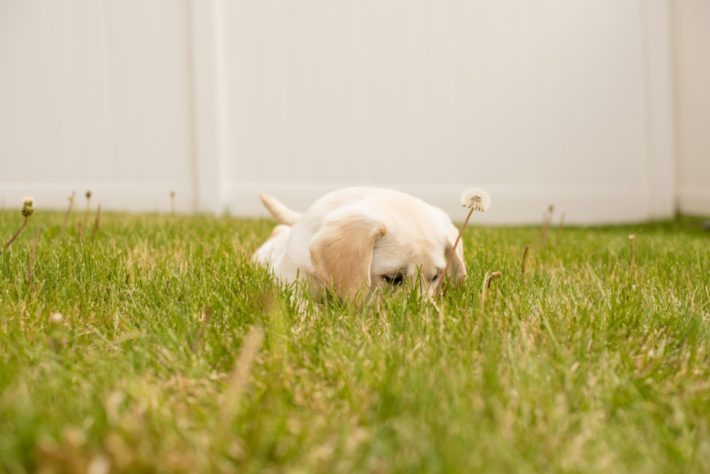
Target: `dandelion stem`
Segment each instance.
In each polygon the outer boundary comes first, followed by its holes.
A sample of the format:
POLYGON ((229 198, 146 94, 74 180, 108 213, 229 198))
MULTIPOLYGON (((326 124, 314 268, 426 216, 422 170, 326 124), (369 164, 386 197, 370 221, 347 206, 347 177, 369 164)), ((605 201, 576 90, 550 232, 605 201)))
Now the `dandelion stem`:
POLYGON ((90 208, 92 193, 90 190, 87 190, 85 194, 86 200, 86 209, 84 215, 84 225, 87 226, 87 222, 90 211, 90 208))
POLYGON ((171 215, 175 216, 175 200, 176 194, 174 190, 172 191, 170 191, 170 197, 171 211, 171 215))
POLYGON ((554 205, 550 204, 547 211, 544 215, 543 221, 542 236, 542 246, 545 247, 547 246, 549 228, 552 217, 554 210, 554 205))
POLYGON ((561 216, 559 224, 557 229, 556 244, 559 244, 561 237, 562 231, 564 227, 565 223, 565 213, 562 213, 561 216))
POLYGON ((17 238, 22 232, 26 226, 28 222, 29 218, 29 216, 25 216, 22 224, 20 227, 15 233, 5 244, 2 250, 6 250, 17 238))
POLYGON ((473 213, 476 209, 475 207, 471 207, 459 232, 455 240, 450 254, 446 262, 445 266, 439 279, 436 287, 434 291, 434 296, 438 296, 442 287, 443 281, 446 277, 448 269, 455 254, 457 246, 468 223, 473 213))
POLYGON ((74 204, 76 193, 72 191, 72 194, 68 197, 69 203, 64 219, 62 227, 62 231, 63 231, 67 228, 69 220, 70 219, 74 204))
POLYGON ((98 204, 96 214, 93 231, 93 237, 95 237, 98 232, 100 227, 101 209, 101 204, 98 204))

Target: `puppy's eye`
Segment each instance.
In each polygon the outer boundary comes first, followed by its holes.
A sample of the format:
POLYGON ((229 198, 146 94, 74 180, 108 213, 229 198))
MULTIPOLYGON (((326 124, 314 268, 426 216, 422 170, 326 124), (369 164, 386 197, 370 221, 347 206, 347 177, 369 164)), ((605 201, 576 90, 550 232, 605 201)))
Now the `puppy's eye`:
POLYGON ((442 272, 442 270, 438 270, 436 274, 431 278, 431 281, 435 281, 441 276, 442 272))
POLYGON ((404 282, 403 281, 404 278, 402 273, 395 273, 397 274, 389 275, 382 275, 383 280, 385 280, 388 284, 393 285, 400 285, 404 282))

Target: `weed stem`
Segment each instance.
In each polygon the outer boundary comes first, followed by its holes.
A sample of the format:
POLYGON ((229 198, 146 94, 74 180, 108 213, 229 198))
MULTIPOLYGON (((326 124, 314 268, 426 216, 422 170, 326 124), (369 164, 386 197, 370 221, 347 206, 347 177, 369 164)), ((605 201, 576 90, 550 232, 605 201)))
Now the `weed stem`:
POLYGON ((438 280, 437 285, 434 291, 434 295, 435 297, 439 295, 442 285, 443 281, 446 277, 448 269, 455 254, 457 246, 468 223, 473 213, 476 209, 475 207, 471 207, 459 232, 455 240, 450 254, 447 260, 444 268, 441 274, 441 276, 438 280))
POLYGON ((22 225, 20 227, 15 233, 5 244, 2 250, 6 250, 17 238, 22 232, 26 226, 30 217, 26 216, 23 221, 22 225))

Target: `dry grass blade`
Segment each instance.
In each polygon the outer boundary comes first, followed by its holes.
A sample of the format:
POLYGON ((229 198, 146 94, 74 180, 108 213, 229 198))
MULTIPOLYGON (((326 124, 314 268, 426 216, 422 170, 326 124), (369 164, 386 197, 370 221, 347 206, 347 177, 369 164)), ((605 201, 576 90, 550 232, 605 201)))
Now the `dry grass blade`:
POLYGON ((484 309, 486 304, 491 287, 493 281, 498 278, 502 277, 502 272, 496 271, 486 273, 483 284, 481 298, 481 308, 484 309))
POLYGON ((556 244, 559 244, 561 239, 562 232, 564 228, 565 222, 565 213, 562 213, 560 219, 557 229, 556 236, 556 244))
POLYGON ((28 272, 27 277, 28 287, 31 288, 33 279, 34 269, 34 265, 36 254, 37 249, 39 245, 41 234, 40 228, 35 231, 35 238, 34 238, 28 262, 28 272))
POLYGON ((529 245, 526 245, 523 252, 521 263, 521 276, 524 276, 526 269, 527 259, 529 252, 529 245))
POLYGON ((630 245, 630 268, 633 272, 636 268, 636 238, 635 234, 630 234, 629 233, 628 238, 630 245))
POLYGON ((176 208, 175 203, 176 193, 173 189, 171 192, 170 190, 170 199, 171 211, 171 215, 175 216, 175 210, 176 208))
POLYGON ((235 361, 234 367, 228 381, 228 387, 225 393, 224 413, 225 419, 231 419, 235 414, 242 396, 248 386, 252 367, 257 354, 262 345, 264 336, 263 330, 257 327, 252 327, 244 339, 241 350, 235 361))
POLYGON ((436 311, 437 313, 439 325, 439 333, 443 333, 445 319, 445 315, 440 307, 436 302, 432 294, 428 295, 428 300, 432 305, 436 311))
POLYGON ((193 341, 191 345, 192 349, 196 350, 203 339, 205 331, 212 317, 213 312, 212 308, 208 307, 200 312, 200 319, 199 317, 200 324, 200 328, 196 338, 193 341))
POLYGON ((95 237, 98 232, 100 227, 101 209, 101 205, 100 203, 97 207, 94 224, 93 233, 93 237, 94 235, 95 237))
POLYGON ((547 212, 544 214, 543 219, 542 234, 541 238, 543 247, 547 246, 549 233, 549 229, 552 218, 554 211, 554 205, 550 204, 548 207, 547 212))

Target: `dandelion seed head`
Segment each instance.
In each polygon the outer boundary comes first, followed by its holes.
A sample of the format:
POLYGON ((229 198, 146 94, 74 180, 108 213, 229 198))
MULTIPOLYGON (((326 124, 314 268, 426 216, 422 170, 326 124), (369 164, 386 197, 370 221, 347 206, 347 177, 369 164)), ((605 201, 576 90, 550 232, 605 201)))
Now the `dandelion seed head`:
POLYGON ((482 189, 478 188, 467 188, 462 194, 460 200, 462 206, 477 211, 484 212, 490 207, 491 199, 489 193, 482 189))
POLYGON ((22 216, 27 218, 28 217, 32 215, 34 210, 33 208, 34 198, 30 196, 24 196, 22 202, 22 208, 21 212, 22 216))

